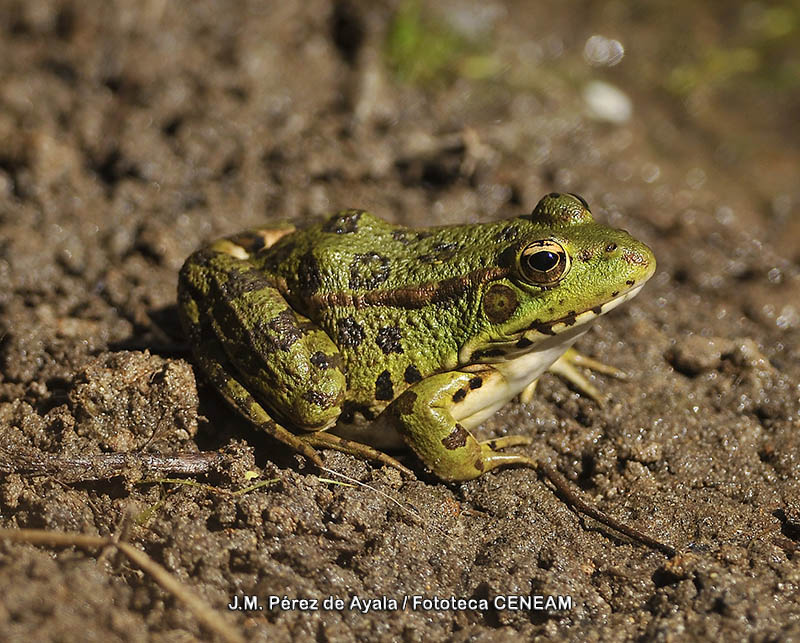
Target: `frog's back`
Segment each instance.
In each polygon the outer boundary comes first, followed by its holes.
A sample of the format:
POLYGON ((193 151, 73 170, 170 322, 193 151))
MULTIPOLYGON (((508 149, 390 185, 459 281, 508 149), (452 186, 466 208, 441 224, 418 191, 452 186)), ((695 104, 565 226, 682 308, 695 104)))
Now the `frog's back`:
POLYGON ((507 222, 477 225, 444 226, 415 229, 389 223, 364 210, 345 210, 318 224, 284 238, 266 251, 262 260, 263 269, 285 281, 288 294, 302 308, 307 308, 313 317, 313 307, 335 306, 349 297, 361 298, 365 304, 381 297, 376 293, 400 290, 408 294, 415 288, 421 289, 420 296, 431 290, 431 285, 456 277, 465 277, 470 273, 496 264, 497 248, 507 246, 507 222))
POLYGON ((348 368, 348 397, 357 400, 390 400, 405 387, 432 373, 456 367, 459 347, 474 333, 479 295, 478 282, 497 277, 496 248, 502 242, 491 225, 413 229, 388 223, 364 210, 346 210, 317 225, 284 238, 263 254, 263 269, 281 283, 292 306, 326 331, 337 345, 348 368))

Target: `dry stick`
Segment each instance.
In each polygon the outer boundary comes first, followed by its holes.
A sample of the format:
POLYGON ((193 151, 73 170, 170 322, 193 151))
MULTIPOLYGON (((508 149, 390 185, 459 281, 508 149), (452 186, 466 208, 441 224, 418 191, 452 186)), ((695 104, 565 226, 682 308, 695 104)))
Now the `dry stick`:
POLYGON ((140 470, 150 474, 169 474, 198 475, 207 473, 225 460, 225 454, 218 452, 207 452, 166 455, 132 452, 97 454, 82 456, 64 456, 49 454, 31 449, 8 454, 0 462, 0 473, 21 473, 33 475, 57 475, 61 479, 77 481, 99 480, 115 477, 127 471, 140 470))
POLYGON ((0 529, 0 538, 23 543, 56 546, 75 546, 88 549, 115 547, 131 561, 148 574, 165 590, 184 603, 201 623, 230 643, 244 643, 245 639, 212 608, 192 591, 175 579, 166 569, 150 558, 147 554, 124 542, 115 543, 112 538, 65 532, 56 532, 34 529, 0 529))
POLYGON ((571 506, 576 510, 587 515, 601 523, 627 536, 632 539, 664 553, 670 558, 675 556, 677 552, 674 548, 652 538, 644 533, 625 524, 605 514, 582 499, 572 488, 569 482, 553 466, 539 461, 538 469, 556 488, 557 492, 566 500, 567 504, 571 506))

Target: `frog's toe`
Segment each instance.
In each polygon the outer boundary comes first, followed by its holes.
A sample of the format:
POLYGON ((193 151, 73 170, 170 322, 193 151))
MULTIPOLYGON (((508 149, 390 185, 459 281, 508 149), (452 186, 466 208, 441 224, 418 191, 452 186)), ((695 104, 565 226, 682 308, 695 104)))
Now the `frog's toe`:
POLYGON ((521 391, 520 396, 520 403, 527 404, 532 402, 534 397, 535 391, 537 387, 538 382, 538 378, 531 382, 521 391))
POLYGON ((524 466, 537 469, 539 465, 537 461, 529 457, 518 454, 501 453, 490 448, 486 445, 482 444, 481 456, 484 472, 499 467, 504 467, 514 465, 524 466))
POLYGON ((497 450, 504 449, 509 447, 529 445, 533 443, 533 439, 531 437, 519 435, 514 435, 512 436, 506 436, 483 441, 480 443, 482 447, 485 446, 492 450, 497 450))
POLYGON ((549 368, 550 372, 560 376, 569 382, 581 393, 591 398, 601 406, 608 398, 602 393, 579 371, 577 367, 582 367, 620 379, 626 379, 627 375, 624 371, 583 355, 571 347, 557 360, 549 368))

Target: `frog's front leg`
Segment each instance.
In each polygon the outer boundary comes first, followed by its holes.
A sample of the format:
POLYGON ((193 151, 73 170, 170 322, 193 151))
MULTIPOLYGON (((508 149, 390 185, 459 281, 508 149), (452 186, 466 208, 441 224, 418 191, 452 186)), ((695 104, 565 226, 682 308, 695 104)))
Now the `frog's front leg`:
POLYGON ((385 409, 376 421, 378 424, 385 423, 397 430, 417 456, 441 479, 457 481, 473 479, 496 467, 517 464, 537 468, 537 462, 523 455, 499 453, 496 449, 531 443, 531 439, 523 436, 511 436, 480 442, 469 431, 496 411, 507 399, 499 399, 495 393, 502 384, 502 375, 495 369, 488 367, 478 372, 458 371, 434 375, 415 384, 400 395, 385 409))

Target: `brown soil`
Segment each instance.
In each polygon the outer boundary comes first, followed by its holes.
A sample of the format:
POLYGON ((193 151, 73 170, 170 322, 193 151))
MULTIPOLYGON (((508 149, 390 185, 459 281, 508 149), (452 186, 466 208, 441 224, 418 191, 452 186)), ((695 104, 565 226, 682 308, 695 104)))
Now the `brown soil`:
MULTIPOLYGON (((800 637, 800 222, 798 87, 776 80, 800 55, 777 37, 759 50, 758 66, 729 82, 703 67, 704 51, 743 48, 760 16, 745 19, 727 3, 652 3, 650 10, 626 10, 627 3, 487 3, 459 0, 437 3, 439 18, 476 37, 491 73, 456 64, 425 80, 393 71, 383 53, 396 2, 143 2, 2 0, 0 12, 0 463, 6 472, 24 458, 129 452, 167 454, 224 449, 224 464, 192 485, 144 482, 147 472, 133 464, 111 480, 82 480, 74 467, 39 475, 4 473, 0 479, 1 526, 120 537, 148 554, 250 640, 492 640, 496 638, 788 640, 800 637), (551 459, 599 508, 674 545, 681 553, 672 560, 575 514, 531 469, 504 470, 465 484, 441 484, 403 455, 420 480, 328 451, 326 465, 370 486, 343 486, 238 419, 195 374, 175 317, 176 271, 191 251, 216 236, 281 219, 301 220, 354 206, 409 225, 496 219, 525 211, 551 190, 581 193, 599 217, 650 244, 660 269, 639 297, 597 324, 578 347, 628 372, 628 381, 592 378, 611 398, 602 408, 550 375, 543 377, 533 404, 511 403, 484 426, 484 434, 523 433, 538 438, 532 453, 551 459), (633 118, 617 125, 588 118, 581 91, 593 77, 619 86, 634 103, 633 118), (584 42, 595 33, 622 40, 628 53, 616 67, 592 68, 583 59, 584 42), (570 595, 570 610, 499 609, 496 596, 570 595), (402 609, 402 600, 417 596, 488 600, 487 609, 402 609), (680 95, 668 89, 676 68, 691 63, 712 76, 680 95), (319 609, 269 609, 269 597, 320 600, 319 609), (397 609, 359 611, 352 598, 397 600, 397 609), (256 595, 264 610, 227 612, 228 602, 256 595), (230 492, 273 477, 275 482, 238 496, 230 492), (344 609, 322 609, 330 596, 345 600, 344 609)), ((0 541, 0 638, 7 640, 183 640, 215 637, 183 603, 128 558, 99 550, 0 541)))

